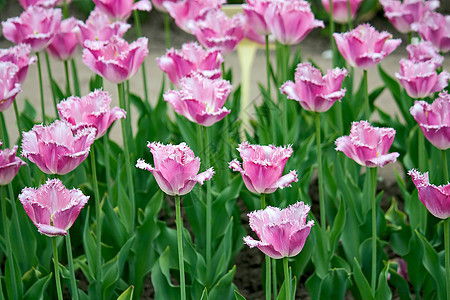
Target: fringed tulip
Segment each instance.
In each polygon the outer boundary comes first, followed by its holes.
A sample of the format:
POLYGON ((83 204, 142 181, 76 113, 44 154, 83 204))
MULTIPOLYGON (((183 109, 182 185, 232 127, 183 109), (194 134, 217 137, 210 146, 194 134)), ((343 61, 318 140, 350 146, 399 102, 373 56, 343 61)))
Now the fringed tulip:
POLYGON ((439 7, 439 1, 433 0, 429 1, 419 0, 405 0, 401 1, 397 0, 381 0, 380 2, 382 5, 385 12, 385 15, 392 24, 398 31, 402 33, 406 33, 414 31, 411 25, 420 22, 427 12, 432 11, 439 7))
POLYGON ((80 190, 76 189, 68 190, 59 179, 49 179, 46 183, 37 189, 33 188, 24 188, 19 196, 19 198, 27 214, 40 233, 50 237, 67 235, 67 232, 72 226, 82 209, 89 199, 89 196, 85 196, 80 190))
POLYGON ((321 71, 313 67, 311 63, 302 63, 297 66, 295 77, 295 83, 291 81, 285 82, 279 90, 290 99, 298 101, 303 108, 309 111, 320 112, 324 112, 330 109, 333 104, 338 100, 340 101, 345 95, 346 89, 341 89, 342 82, 347 74, 347 70, 336 68, 328 71, 326 75, 322 76, 321 71))
POLYGON ((292 45, 300 43, 313 29, 319 27, 324 28, 324 24, 321 20, 316 20, 311 10, 310 5, 307 1, 300 0, 298 1, 277 1, 270 4, 267 8, 264 15, 266 23, 270 31, 278 42, 285 45, 292 45))
POLYGON ((25 79, 28 71, 28 67, 36 62, 37 60, 36 56, 30 57, 31 47, 25 44, 19 44, 19 45, 6 49, 0 49, 0 62, 10 62, 16 65, 19 69, 16 75, 19 83, 22 83, 25 79))
POLYGON ((103 136, 114 121, 126 117, 126 112, 118 107, 110 108, 111 98, 110 93, 100 90, 96 90, 81 98, 74 96, 70 97, 66 100, 60 102, 57 106, 59 114, 61 119, 67 122, 71 125, 74 132, 78 132, 78 131, 88 127, 92 127, 96 129, 96 139, 97 139, 103 136))
POLYGON ((424 101, 416 101, 414 105, 410 108, 410 112, 419 125, 426 138, 437 148, 443 150, 450 148, 450 95, 445 91, 440 93, 438 97, 431 105, 424 101))
POLYGON ((197 42, 190 42, 182 45, 182 50, 169 49, 164 56, 157 58, 157 62, 160 69, 165 72, 172 83, 176 85, 179 85, 181 78, 190 76, 195 73, 199 73, 203 76, 212 79, 217 79, 222 75, 221 66, 224 60, 219 50, 215 49, 209 50, 204 50, 197 42))
POLYGON ((440 52, 445 53, 450 51, 450 15, 444 15, 434 12, 428 12, 425 16, 420 23, 413 24, 413 29, 417 30, 424 41, 429 41, 438 48, 440 52))
POLYGON ((347 156, 352 159, 357 163, 363 166, 372 167, 382 167, 388 163, 395 162, 400 153, 394 152, 389 154, 388 151, 394 139, 396 131, 392 128, 383 128, 373 127, 366 121, 361 121, 357 122, 353 122, 351 128, 350 135, 339 137, 335 142, 337 151, 342 151, 347 156))
POLYGON ((430 42, 426 41, 422 41, 417 44, 411 44, 406 47, 408 54, 408 59, 415 63, 429 61, 431 60, 435 65, 436 67, 440 67, 444 61, 444 57, 440 55, 437 48, 430 42))
POLYGON ((91 127, 80 130, 74 137, 69 123, 57 120, 48 126, 35 125, 31 131, 23 132, 22 155, 37 165, 40 170, 47 174, 56 174, 63 175, 69 173, 85 160, 89 153, 90 147, 95 139, 96 129, 91 127))
POLYGON ((223 106, 231 90, 231 86, 229 82, 221 79, 216 79, 214 80, 203 77, 198 74, 196 74, 191 77, 186 77, 180 80, 180 86, 181 90, 177 91, 171 90, 164 94, 164 100, 170 103, 176 112, 182 115, 192 122, 208 127, 221 120, 231 112, 223 106))
POLYGON ((180 0, 182 1, 170 2, 164 2, 163 5, 173 19, 174 19, 177 26, 184 31, 191 34, 189 27, 189 23, 195 21, 199 18, 204 14, 206 10, 211 9, 219 9, 224 2, 225 4, 225 0, 180 0))
POLYGON ((254 211, 248 214, 250 227, 257 235, 260 240, 255 240, 250 236, 244 237, 244 242, 251 248, 256 247, 271 258, 278 259, 286 257, 294 257, 300 253, 310 232, 311 228, 314 224, 313 220, 306 222, 307 215, 311 208, 302 202, 298 202, 284 209, 269 206, 263 210, 254 211))
POLYGON ((31 6, 37 6, 45 8, 53 8, 58 2, 58 0, 19 0, 20 5, 25 9, 26 9, 31 6))
POLYGON ((155 179, 162 191, 171 196, 179 195, 179 196, 187 194, 192 190, 196 183, 203 185, 204 181, 210 180, 215 173, 212 167, 204 172, 198 174, 200 167, 200 158, 196 157, 191 149, 184 143, 177 145, 165 145, 153 142, 148 144, 154 159, 154 167, 146 163, 141 158, 137 162, 136 167, 141 169, 150 171, 154 175, 155 179))
POLYGON ((211 9, 206 11, 202 19, 196 21, 189 24, 188 26, 190 30, 204 47, 210 49, 219 49, 224 55, 233 51, 244 37, 246 26, 246 19, 245 15, 240 13, 233 16, 232 19, 228 18, 224 12, 218 9, 211 9))
POLYGON ((18 76, 19 68, 14 64, 10 62, 0 62, 0 112, 4 111, 9 108, 18 93, 21 92, 21 87, 18 81, 18 76))
POLYGON ((402 40, 398 39, 392 39, 392 35, 385 31, 381 32, 376 31, 375 28, 368 24, 363 24, 349 32, 343 33, 342 34, 334 33, 333 35, 335 39, 337 47, 342 55, 351 66, 361 68, 366 70, 376 65, 399 46, 402 40))
POLYGON ((47 9, 35 6, 31 6, 18 17, 11 18, 6 21, 2 22, 3 34, 6 39, 16 44, 24 43, 30 46, 33 51, 37 52, 43 49, 49 45, 54 35, 58 31, 61 21, 62 15, 60 9, 47 9))
POLYGON ((268 27, 264 18, 265 12, 268 6, 274 0, 248 0, 247 3, 242 5, 242 8, 246 15, 247 16, 248 24, 257 34, 265 36, 271 33, 268 27))
POLYGON ((78 31, 78 24, 76 18, 70 17, 72 18, 64 19, 61 23, 60 28, 55 34, 51 43, 45 50, 54 57, 62 61, 66 61, 74 57, 78 48, 79 44, 78 31))
POLYGON ((167 3, 175 3, 179 0, 152 0, 153 7, 159 11, 162 12, 167 12, 167 9, 166 9, 164 4, 167 3))
POLYGON ((242 168, 238 159, 235 159, 229 163, 229 167, 234 171, 240 172, 247 188, 250 192, 260 194, 267 194, 275 192, 278 188, 282 189, 291 186, 292 183, 298 181, 297 174, 295 170, 283 176, 282 175, 285 165, 288 159, 292 154, 293 151, 291 146, 285 147, 276 147, 272 145, 267 146, 251 145, 247 142, 239 144, 238 150, 243 161, 242 168))
MULTIPOLYGON (((21 166, 27 164, 23 160, 16 156, 16 153, 19 146, 15 146, 11 149, 6 149, 0 150, 0 185, 6 185, 10 183, 14 178, 17 174, 21 166)), ((0 147, 2 143, 0 140, 0 147)))
POLYGON ((426 97, 440 91, 446 87, 450 78, 450 74, 444 71, 439 74, 435 71, 436 66, 433 61, 428 61, 415 63, 409 60, 403 59, 400 62, 400 72, 395 74, 395 75, 410 97, 417 99, 426 97))
POLYGON ((87 41, 84 43, 83 56, 83 62, 94 72, 99 75, 116 84, 121 83, 132 77, 137 72, 148 53, 148 39, 143 37, 134 42, 129 44, 123 39, 117 36, 113 36, 109 41, 87 41))
POLYGON ((109 17, 103 12, 99 9, 95 8, 90 14, 88 18, 85 23, 79 21, 78 24, 80 36, 82 46, 86 40, 99 41, 106 41, 110 40, 112 36, 116 35, 117 36, 122 37, 131 26, 123 21, 118 21, 111 23, 109 17))
MULTIPOLYGON (((333 12, 333 18, 334 22, 342 24, 346 24, 348 21, 348 15, 347 0, 332 0, 333 12)), ((351 19, 352 21, 355 17, 357 12, 363 0, 351 0, 349 1, 350 5, 350 9, 351 19)), ((327 12, 328 14, 330 10, 329 4, 329 0, 321 0, 322 4, 327 12)))
POLYGON ((129 18, 133 10, 138 10, 145 11, 149 12, 152 8, 151 4, 149 0, 141 0, 134 3, 134 0, 93 0, 96 6, 105 13, 112 18, 118 20, 125 20, 129 18))
POLYGON ((418 196, 420 200, 431 214, 438 218, 442 219, 446 219, 450 217, 450 184, 445 185, 437 186, 430 184, 429 179, 428 172, 422 174, 416 170, 413 169, 408 172, 412 179, 412 180, 418 191, 418 196))

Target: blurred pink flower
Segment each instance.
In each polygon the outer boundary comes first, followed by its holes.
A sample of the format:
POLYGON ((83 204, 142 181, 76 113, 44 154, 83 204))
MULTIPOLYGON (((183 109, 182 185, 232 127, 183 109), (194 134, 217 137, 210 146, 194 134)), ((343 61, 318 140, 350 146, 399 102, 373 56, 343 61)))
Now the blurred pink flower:
POLYGON ((83 62, 94 72, 112 82, 117 84, 125 81, 133 76, 139 69, 148 53, 148 39, 144 37, 139 38, 138 40, 129 44, 123 39, 117 36, 113 36, 109 41, 92 41, 88 40, 84 42, 83 57, 83 62))
POLYGON ((295 170, 283 176, 282 175, 285 165, 288 159, 292 154, 293 151, 291 146, 285 147, 276 147, 272 145, 267 146, 255 145, 251 145, 247 142, 239 144, 238 150, 243 161, 242 168, 238 159, 235 159, 229 163, 229 167, 234 171, 239 171, 241 174, 247 188, 250 192, 260 194, 269 194, 275 192, 278 188, 282 189, 286 187, 290 187, 292 183, 298 181, 297 174, 295 170))
POLYGON ((94 4, 101 10, 109 16, 114 19, 119 20, 125 20, 129 18, 133 10, 138 10, 145 11, 149 12, 152 8, 151 4, 149 0, 141 0, 134 3, 134 0, 93 0, 94 4))
POLYGON ((437 97, 431 105, 424 101, 415 101, 415 105, 410 108, 410 112, 419 125, 426 138, 437 148, 443 150, 450 148, 450 95, 445 91, 440 93, 438 99, 437 97))
POLYGON ((395 136, 396 131, 392 128, 380 128, 371 126, 367 121, 360 121, 358 122, 353 122, 351 128, 350 135, 339 137, 335 142, 337 151, 342 151, 347 156, 352 159, 357 163, 363 166, 372 167, 382 167, 388 163, 395 162, 400 153, 394 152, 389 154, 388 151, 391 146, 395 136))
POLYGON ((37 60, 36 56, 30 57, 31 47, 25 44, 19 44, 19 45, 6 49, 0 49, 0 62, 10 62, 16 65, 19 69, 17 74, 18 82, 21 83, 25 80, 28 71, 28 67, 36 62, 37 60))
MULTIPOLYGON (((10 183, 14 178, 17 174, 21 166, 27 164, 23 160, 16 156, 17 151, 18 147, 17 145, 10 149, 6 149, 0 150, 0 185, 6 185, 10 183)), ((0 146, 3 144, 0 140, 0 146)))
POLYGON ((75 169, 88 156, 90 148, 95 139, 96 129, 91 127, 78 131, 74 137, 69 123, 57 120, 48 126, 35 125, 31 131, 23 132, 22 151, 22 155, 38 166, 41 171, 47 174, 56 174, 63 175, 68 173, 75 169))
POLYGON ((85 196, 80 190, 76 189, 68 190, 59 179, 49 179, 46 183, 37 189, 33 188, 24 188, 19 196, 18 196, 27 214, 40 233, 51 237, 67 235, 67 232, 74 223, 80 212, 89 199, 89 196, 85 196))
POLYGON ((78 32, 78 24, 76 18, 70 17, 72 18, 64 19, 61 23, 60 28, 55 34, 50 44, 45 50, 54 57, 60 60, 65 61, 70 59, 74 57, 78 48, 79 43, 78 32))
POLYGON ((379 32, 369 24, 363 24, 349 32, 339 34, 335 33, 333 34, 338 48, 342 55, 351 66, 361 68, 366 70, 378 64, 383 59, 392 52, 400 45, 401 41, 400 39, 392 39, 392 35, 385 31, 379 32))
POLYGON ((164 56, 157 58, 157 62, 160 69, 167 74, 170 80, 173 84, 178 85, 182 77, 190 76, 195 73, 199 73, 205 77, 212 79, 216 79, 222 76, 221 65, 224 60, 218 49, 204 50, 197 42, 190 42, 182 45, 182 50, 177 50, 173 48, 169 49, 164 56))
POLYGON ((85 23, 79 21, 78 24, 80 36, 82 46, 86 40, 99 41, 108 41, 112 36, 116 35, 122 37, 131 26, 123 21, 118 21, 111 23, 109 18, 106 14, 96 7, 90 14, 88 18, 85 23))
POLYGON ((265 36, 271 33, 268 27, 264 18, 265 12, 268 6, 274 0, 247 0, 247 4, 242 4, 242 8, 245 13, 247 17, 248 22, 248 26, 252 28, 257 34, 265 36))
POLYGON ((298 101, 303 108, 309 111, 322 112, 329 110, 336 100, 340 100, 345 96, 346 89, 341 89, 342 82, 347 74, 347 70, 336 68, 328 71, 326 75, 322 76, 321 71, 313 67, 311 63, 302 63, 297 66, 295 77, 295 83, 291 81, 285 82, 279 90, 290 99, 298 101))
POLYGON ((192 77, 181 78, 180 85, 181 90, 177 91, 173 90, 169 91, 164 94, 164 100, 170 103, 176 112, 182 115, 192 122, 208 127, 221 120, 231 112, 223 106, 232 88, 229 82, 222 79, 209 79, 195 73, 192 77))
POLYGON ((240 13, 234 15, 232 19, 228 18, 224 12, 219 9, 210 9, 205 12, 203 18, 189 24, 188 26, 190 30, 204 47, 210 49, 219 49, 224 55, 233 51, 241 40, 243 39, 246 27, 246 18, 244 14, 240 13))
POLYGON ((182 1, 171 2, 165 1, 163 5, 175 22, 179 28, 188 33, 192 33, 191 32, 188 26, 190 22, 196 21, 199 18, 204 14, 206 10, 211 9, 218 9, 227 0, 180 0, 182 1))
POLYGON ((409 60, 401 59, 400 62, 400 72, 395 74, 395 75, 410 97, 417 99, 426 97, 440 91, 446 87, 450 78, 450 74, 445 71, 445 70, 438 75, 435 69, 437 65, 432 61, 419 62, 415 63, 409 60))
POLYGON ((267 8, 265 12, 264 18, 269 29, 279 43, 286 45, 292 45, 300 43, 313 29, 319 27, 324 28, 324 22, 315 19, 310 7, 310 4, 306 1, 300 0, 298 1, 280 1, 272 2, 267 8))
POLYGON ((57 32, 60 25, 62 16, 60 9, 47 9, 36 6, 31 6, 18 17, 12 18, 2 22, 3 34, 6 39, 16 44, 24 43, 30 45, 33 51, 37 52, 43 49, 49 45, 55 33, 57 32))
POLYGON ((408 59, 416 63, 419 62, 423 62, 431 60, 435 65, 436 67, 440 67, 444 61, 444 57, 439 54, 438 49, 430 42, 426 41, 422 41, 417 44, 411 44, 406 47, 408 54, 408 59))
POLYGON ((175 3, 179 1, 177 0, 152 0, 153 7, 159 11, 162 12, 167 12, 167 10, 164 5, 166 3, 175 3))
POLYGON ((437 186, 430 184, 428 172, 422 174, 416 170, 412 168, 408 173, 412 178, 412 180, 418 191, 418 196, 421 202, 423 203, 430 213, 436 217, 444 220, 450 217, 450 183, 446 185, 437 186))
POLYGON ((412 27, 412 24, 420 22, 427 12, 432 11, 439 7, 439 1, 435 0, 426 1, 422 0, 405 0, 401 1, 397 0, 380 0, 380 4, 381 3, 385 12, 385 15, 392 24, 398 31, 402 33, 406 33, 414 31, 412 27))
POLYGON ((14 64, 10 62, 0 62, 0 112, 4 111, 9 108, 18 93, 21 92, 21 86, 18 80, 18 76, 19 68, 14 64))
POLYGON ((184 195, 188 193, 192 190, 196 183, 203 185, 204 181, 210 180, 215 173, 212 167, 204 172, 198 174, 200 167, 200 158, 195 157, 194 153, 184 142, 178 145, 154 143, 147 143, 154 158, 154 168, 141 159, 137 161, 136 167, 141 169, 150 171, 154 175, 155 179, 162 191, 171 196, 178 195, 184 195))
POLYGON ((428 12, 425 16, 420 23, 413 24, 413 29, 419 32, 419 33, 423 40, 429 41, 435 46, 443 53, 450 51, 450 15, 444 15, 434 12, 428 12))
POLYGON ((251 248, 256 247, 271 258, 278 259, 286 257, 294 257, 300 253, 310 232, 311 228, 314 224, 313 220, 306 222, 307 215, 311 208, 302 202, 297 202, 284 209, 269 206, 262 210, 254 211, 248 214, 250 227, 257 235, 260 241, 254 240, 250 235, 243 238, 244 242, 251 248))
MULTIPOLYGON (((347 0, 334 0, 332 1, 333 9, 333 19, 336 23, 345 24, 348 22, 347 0)), ((350 0, 350 8, 351 18, 353 21, 359 8, 363 0, 350 0)), ((322 4, 327 12, 328 14, 329 12, 329 0, 321 0, 322 4)))
POLYGON ((74 96, 69 97, 68 99, 60 102, 57 106, 60 118, 70 124, 74 133, 87 127, 92 127, 96 129, 96 139, 102 137, 115 120, 127 117, 126 116, 126 112, 122 109, 118 107, 110 108, 111 96, 107 91, 96 90, 81 98, 74 96))
POLYGON ((45 8, 52 8, 57 4, 58 0, 19 0, 20 5, 25 9, 26 9, 31 6, 39 6, 45 8))

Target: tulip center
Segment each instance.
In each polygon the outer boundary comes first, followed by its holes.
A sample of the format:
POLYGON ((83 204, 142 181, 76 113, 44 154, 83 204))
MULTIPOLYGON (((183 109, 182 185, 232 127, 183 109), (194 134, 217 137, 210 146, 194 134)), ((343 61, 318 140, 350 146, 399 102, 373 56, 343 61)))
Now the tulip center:
POLYGON ((205 111, 209 113, 212 113, 213 111, 213 107, 211 106, 206 102, 205 103, 205 111))
POLYGON ((39 33, 36 29, 34 32, 34 35, 37 35, 39 33))

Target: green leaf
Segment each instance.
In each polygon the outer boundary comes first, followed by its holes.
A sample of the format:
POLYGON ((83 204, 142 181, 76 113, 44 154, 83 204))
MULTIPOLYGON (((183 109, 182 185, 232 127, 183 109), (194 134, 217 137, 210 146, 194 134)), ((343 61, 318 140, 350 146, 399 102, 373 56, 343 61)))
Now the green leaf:
MULTIPOLYGON (((9 256, 6 260, 5 265, 5 280, 7 291, 8 298, 13 300, 22 299, 23 291, 23 284, 21 278, 21 272, 14 254, 9 256), (12 270, 13 274, 10 274, 12 270)), ((4 200, 6 199, 1 199, 4 200)))
POLYGON ((390 274, 389 283, 394 287, 395 287, 399 295, 401 300, 412 300, 412 297, 410 291, 410 287, 407 281, 392 268, 390 268, 389 273, 390 274))
POLYGON ((369 300, 374 299, 373 295, 372 294, 370 286, 366 279, 356 258, 354 258, 353 273, 353 278, 356 284, 362 298, 362 299, 369 300))
POLYGON ((392 293, 388 284, 388 280, 389 268, 390 264, 388 261, 385 266, 381 272, 379 276, 378 283, 378 287, 375 294, 375 299, 378 300, 392 299, 392 293))
POLYGON ((336 268, 334 269, 330 269, 327 275, 321 283, 320 292, 320 299, 344 299, 348 287, 350 283, 350 274, 344 269, 336 268))
POLYGON ((90 230, 89 221, 89 217, 90 207, 88 207, 88 208, 85 220, 83 235, 83 245, 88 265, 89 274, 84 274, 89 278, 93 278, 97 272, 97 267, 101 267, 97 265, 97 257, 96 242, 93 236, 93 232, 90 230))
POLYGON ((345 225, 346 217, 346 209, 344 199, 341 197, 340 205, 331 230, 330 235, 330 240, 331 250, 333 253, 336 249, 339 238, 345 225))
POLYGON ((39 300, 44 299, 44 295, 51 278, 52 278, 52 273, 49 273, 48 275, 36 281, 27 291, 24 296, 24 300, 39 300))
POLYGON ((134 288, 135 287, 131 286, 121 294, 117 299, 118 300, 132 300, 133 298, 133 294, 134 288))
POLYGON ((235 287, 232 281, 236 272, 236 266, 232 266, 234 267, 230 270, 221 278, 218 281, 212 288, 208 296, 212 299, 230 299, 233 297, 234 293, 235 287))
POLYGON ((316 273, 319 277, 319 278, 324 279, 328 272, 329 268, 329 262, 331 258, 331 253, 329 249, 329 238, 326 232, 319 226, 313 226, 312 229, 314 236, 316 248, 312 255, 312 261, 314 265, 316 273))
POLYGON ((234 292, 235 296, 235 300, 246 300, 246 298, 240 294, 236 289, 234 292))
POLYGON ((202 293, 200 300, 207 300, 209 299, 208 296, 207 288, 205 287, 202 293))

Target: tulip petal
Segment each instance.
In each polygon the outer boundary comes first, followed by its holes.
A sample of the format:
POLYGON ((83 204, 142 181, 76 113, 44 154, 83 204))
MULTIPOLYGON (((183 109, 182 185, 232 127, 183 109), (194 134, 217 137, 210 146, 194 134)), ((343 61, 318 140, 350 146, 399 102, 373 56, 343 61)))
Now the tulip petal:
POLYGON ((248 236, 243 238, 245 243, 251 248, 257 247, 262 252, 270 257, 276 259, 280 259, 284 257, 279 252, 275 250, 273 246, 268 244, 262 243, 264 242, 254 240, 252 237, 248 236))
POLYGON ((50 237, 60 236, 67 235, 67 231, 63 229, 58 228, 50 225, 41 224, 37 224, 38 232, 42 234, 46 235, 50 237))

